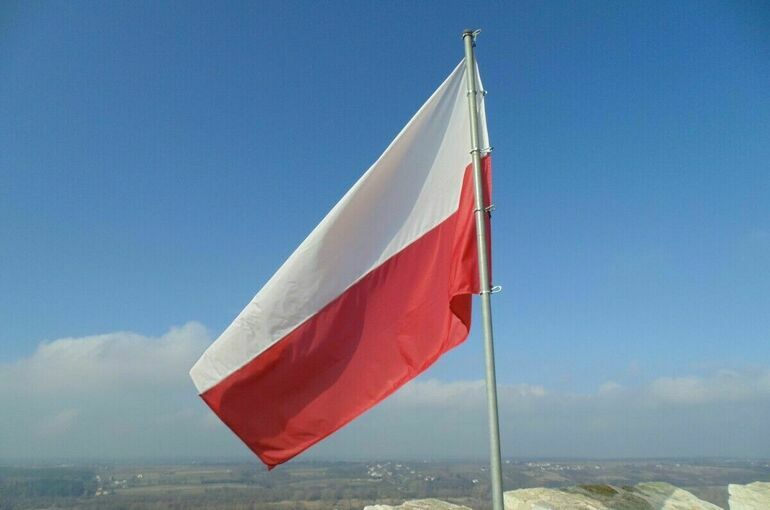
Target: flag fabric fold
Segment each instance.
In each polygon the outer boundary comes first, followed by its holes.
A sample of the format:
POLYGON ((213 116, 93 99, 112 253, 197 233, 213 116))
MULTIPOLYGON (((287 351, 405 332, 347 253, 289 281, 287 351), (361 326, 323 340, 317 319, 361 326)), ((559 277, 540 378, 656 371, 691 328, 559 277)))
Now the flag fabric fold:
MULTIPOLYGON (((465 65, 462 61, 415 115, 385 151, 325 217, 193 367, 190 373, 201 397, 222 421, 270 468, 291 459, 375 405, 425 369, 468 336, 471 316, 471 295, 479 291, 474 211, 475 207, 469 136, 470 123, 465 84, 465 65)), ((480 136, 483 147, 488 146, 483 97, 478 95, 480 136)), ((482 158, 487 206, 491 181, 490 158, 482 158)))

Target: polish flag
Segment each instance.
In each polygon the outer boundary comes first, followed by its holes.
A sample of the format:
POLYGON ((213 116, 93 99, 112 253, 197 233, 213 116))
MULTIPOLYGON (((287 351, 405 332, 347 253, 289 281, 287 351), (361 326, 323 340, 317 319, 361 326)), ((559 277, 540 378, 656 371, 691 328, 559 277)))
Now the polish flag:
MULTIPOLYGON (((473 178, 465 64, 463 60, 413 117, 374 164, 360 178, 193 366, 190 374, 201 397, 216 414, 270 469, 287 461, 362 414, 432 365, 440 356, 466 339, 471 325, 471 295, 479 292, 473 178)), ((481 145, 488 147, 483 95, 477 94, 481 145)), ((485 205, 489 205, 490 163, 488 155, 482 159, 486 192, 485 205)), ((483 90, 476 70, 477 87, 483 90)))

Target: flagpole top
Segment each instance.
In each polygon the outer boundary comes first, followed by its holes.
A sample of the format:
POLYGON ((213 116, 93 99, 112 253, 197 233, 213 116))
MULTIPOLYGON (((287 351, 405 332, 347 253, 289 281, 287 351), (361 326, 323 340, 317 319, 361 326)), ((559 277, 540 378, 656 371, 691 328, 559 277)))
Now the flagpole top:
POLYGON ((466 36, 471 36, 473 39, 474 42, 476 38, 480 33, 482 29, 465 29, 462 34, 461 36, 464 40, 466 36))

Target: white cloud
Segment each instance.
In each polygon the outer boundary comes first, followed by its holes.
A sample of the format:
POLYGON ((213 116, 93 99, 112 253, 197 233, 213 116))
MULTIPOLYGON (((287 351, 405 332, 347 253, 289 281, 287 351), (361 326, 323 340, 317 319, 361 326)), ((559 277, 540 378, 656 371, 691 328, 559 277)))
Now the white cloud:
POLYGON ((37 428, 37 434, 44 437, 51 436, 60 436, 70 430, 76 423, 79 411, 75 409, 65 409, 49 417, 47 417, 40 422, 37 428))
POLYGON ((598 392, 599 395, 607 395, 618 394, 624 390, 623 386, 613 381, 608 381, 599 386, 598 392))
MULTIPOLYGON (((757 456, 770 456, 770 445, 765 436, 763 424, 770 423, 770 369, 747 369, 743 370, 717 370, 697 376, 662 377, 645 384, 623 385, 609 380, 590 393, 579 393, 552 391, 536 385, 500 385, 498 392, 503 453, 507 455, 565 457, 757 456)), ((314 453, 325 457, 345 456, 354 457, 485 457, 487 449, 486 398, 484 380, 443 382, 435 379, 420 379, 407 385, 391 399, 319 446, 314 453)))
POLYGON ((739 371, 722 369, 715 372, 706 377, 689 376, 683 377, 663 377, 656 380, 649 386, 649 394, 655 402, 683 405, 698 404, 713 402, 740 402, 770 397, 770 371, 739 371))
MULTIPOLYGON (((434 379, 416 380, 409 383, 394 396, 394 405, 403 406, 425 407, 430 406, 439 407, 466 408, 470 406, 475 406, 479 399, 485 395, 486 388, 485 381, 481 380, 445 382, 434 379)), ((518 400, 538 398, 546 395, 545 389, 541 386, 536 386, 525 384, 517 385, 498 385, 498 394, 500 399, 518 400)))
POLYGON ((223 425, 212 426, 212 414, 200 400, 188 375, 189 369, 211 341, 206 329, 199 323, 191 322, 156 338, 129 332, 120 332, 77 338, 64 338, 41 343, 32 355, 12 363, 0 364, 0 406, 4 411, 0 421, 0 457, 121 457, 196 455, 226 456, 239 452, 237 442, 223 425))
POLYGON ((81 393, 102 393, 111 388, 119 388, 130 392, 133 388, 157 385, 188 385, 187 373, 194 362, 209 342, 209 337, 204 327, 199 323, 191 322, 179 328, 173 328, 159 339, 128 332, 121 332, 77 338, 65 338, 41 343, 32 356, 13 363, 0 366, 0 391, 19 391, 51 395, 76 392, 81 393))
MULTIPOLYGON (((0 367, 0 457, 248 457, 252 455, 198 398, 187 372, 211 340, 204 326, 190 322, 156 338, 128 332, 44 341, 31 356, 0 367)), ((590 393, 562 392, 531 384, 500 385, 498 391, 504 452, 521 456, 770 455, 763 424, 770 422, 770 370, 763 368, 735 370, 718 369, 674 377, 662 377, 642 385, 609 380, 590 393)), ((310 451, 305 457, 485 457, 487 449, 485 382, 481 380, 440 381, 427 375, 406 385, 391 398, 310 451)))
MULTIPOLYGON (((628 405, 687 405, 719 402, 731 403, 770 398, 770 370, 751 369, 741 370, 718 369, 703 376, 661 377, 645 385, 630 387, 622 385, 614 381, 608 381, 600 385, 595 393, 586 394, 549 392, 543 386, 526 384, 508 385, 498 385, 498 396, 501 401, 513 405, 540 400, 594 404, 620 397, 627 399, 628 405)), ((485 380, 467 380, 447 382, 434 379, 418 379, 408 384, 393 397, 394 405, 421 407, 467 408, 485 402, 485 380)))

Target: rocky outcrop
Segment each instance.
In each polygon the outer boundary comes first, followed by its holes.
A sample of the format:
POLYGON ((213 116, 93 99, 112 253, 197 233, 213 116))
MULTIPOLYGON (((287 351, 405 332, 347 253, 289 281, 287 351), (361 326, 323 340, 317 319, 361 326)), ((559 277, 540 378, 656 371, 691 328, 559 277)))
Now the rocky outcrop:
POLYGON ((698 498, 689 492, 666 483, 655 482, 622 487, 607 485, 587 485, 564 489, 547 489, 543 488, 515 490, 505 493, 505 510, 654 510, 721 510, 719 507, 698 498))
POLYGON ((363 510, 471 510, 470 508, 463 506, 457 505, 436 499, 422 499, 420 500, 416 500, 408 501, 399 506, 381 505, 374 505, 366 506, 363 510))
POLYGON ((766 482, 755 482, 747 485, 731 484, 728 486, 729 498, 729 506, 730 510, 766 510, 770 509, 770 483, 766 482))
MULTIPOLYGON (((661 482, 648 482, 633 486, 587 485, 559 489, 539 488, 522 489, 506 492, 504 496, 505 510, 722 510, 721 507, 700 499, 691 493, 670 484, 661 482)), ((770 482, 756 482, 746 485, 731 484, 728 488, 729 494, 729 510, 770 510, 770 482)), ((408 501, 399 506, 379 505, 366 506, 364 510, 471 510, 467 507, 461 506, 435 499, 408 501)))
POLYGON ((582 494, 570 492, 560 489, 532 488, 506 492, 504 495, 504 505, 506 510, 559 510, 563 509, 586 510, 605 510, 607 507, 595 499, 582 494))
POLYGON ((673 510, 693 510, 698 509, 717 510, 721 510, 719 506, 710 503, 698 498, 688 491, 676 487, 670 484, 658 482, 651 483, 642 483, 635 486, 635 490, 650 504, 652 509, 673 510))

